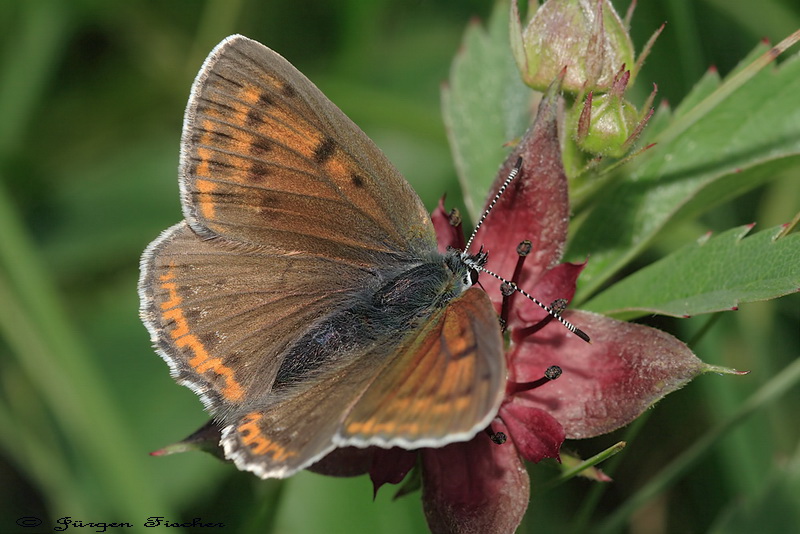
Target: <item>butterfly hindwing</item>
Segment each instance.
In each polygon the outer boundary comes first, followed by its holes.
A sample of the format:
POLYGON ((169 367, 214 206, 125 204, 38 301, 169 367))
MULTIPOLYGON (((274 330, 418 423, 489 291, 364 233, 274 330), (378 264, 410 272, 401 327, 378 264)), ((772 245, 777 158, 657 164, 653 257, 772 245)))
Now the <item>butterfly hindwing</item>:
POLYGON ((277 393, 275 404, 245 414, 234 424, 224 429, 222 441, 226 453, 242 469, 253 471, 263 477, 286 477, 314 463, 334 448, 348 445, 416 448, 441 445, 467 439, 486 426, 495 415, 502 398, 505 370, 500 329, 485 292, 474 289, 453 300, 448 306, 433 313, 423 325, 407 333, 398 345, 384 343, 353 355, 349 364, 330 368, 307 382, 277 393))
POLYGON ((349 265, 311 256, 276 254, 223 239, 202 239, 185 223, 180 223, 167 231, 149 247, 143 258, 140 291, 142 302, 141 314, 161 355, 170 364, 174 377, 198 392, 217 418, 267 397, 282 361, 282 353, 319 318, 336 310, 359 281, 365 284, 362 271, 349 265))
POLYGON ((446 443, 468 439, 478 430, 487 426, 496 413, 502 399, 506 377, 502 338, 497 317, 485 292, 473 287, 449 302, 447 306, 436 312, 411 336, 407 337, 349 412, 337 438, 338 444, 363 446, 374 444, 412 448, 427 446, 440 446, 446 443))

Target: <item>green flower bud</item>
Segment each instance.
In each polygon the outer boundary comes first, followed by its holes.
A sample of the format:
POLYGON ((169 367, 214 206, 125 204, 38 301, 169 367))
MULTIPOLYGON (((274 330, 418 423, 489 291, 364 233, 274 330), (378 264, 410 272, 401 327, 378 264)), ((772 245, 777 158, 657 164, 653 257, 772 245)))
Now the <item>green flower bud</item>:
POLYGON ((644 128, 653 111, 650 105, 655 95, 655 88, 645 108, 646 112, 642 114, 623 96, 630 78, 630 72, 621 70, 614 79, 609 92, 595 96, 592 92, 588 93, 582 106, 576 105, 568 113, 569 131, 573 132, 575 142, 580 149, 593 154, 618 158, 625 155, 644 128))
MULTIPOLYGON (((626 27, 608 0, 548 0, 536 10, 523 30, 516 0, 512 0, 510 19, 510 29, 513 53, 525 83, 537 90, 544 91, 566 66, 566 73, 562 88, 568 92, 584 94, 592 90, 596 93, 609 91, 616 75, 622 65, 632 66, 630 77, 632 83, 646 53, 635 63, 633 46, 626 27)), ((649 51, 652 39, 645 51, 649 51)))

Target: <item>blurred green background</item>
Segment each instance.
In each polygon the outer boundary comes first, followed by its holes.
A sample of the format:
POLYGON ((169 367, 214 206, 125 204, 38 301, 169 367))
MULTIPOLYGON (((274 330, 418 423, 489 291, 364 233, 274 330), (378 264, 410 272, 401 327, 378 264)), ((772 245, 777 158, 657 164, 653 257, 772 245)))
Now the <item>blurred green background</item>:
MULTIPOLYGON (((391 503, 392 488, 384 488, 374 504, 368 479, 339 480, 303 473, 287 481, 261 481, 199 452, 152 459, 146 453, 184 437, 207 419, 195 394, 173 382, 164 363, 151 349, 147 333, 139 321, 136 288, 139 254, 159 232, 180 219, 176 173, 183 110, 194 75, 210 49, 230 33, 242 33, 277 50, 308 76, 379 144, 432 208, 442 192, 458 203, 458 188, 439 111, 439 92, 466 25, 491 13, 489 0, 300 2, 296 1, 0 1, 0 382, 0 532, 50 532, 55 520, 66 515, 80 521, 129 522, 138 528, 151 515, 174 521, 224 522, 227 531, 394 533, 426 531, 418 494, 391 503), (39 517, 45 522, 38 530, 16 526, 18 517, 39 517)), ((705 376, 651 410, 612 474, 616 482, 599 491, 581 479, 542 493, 537 483, 557 473, 550 465, 533 467, 534 496, 522 532, 563 532, 582 504, 597 502, 589 526, 608 515, 671 461, 745 403, 749 396, 800 353, 800 299, 795 295, 777 301, 744 305, 740 311, 722 315, 694 349, 703 360, 753 370, 746 378, 705 376)), ((707 532, 728 514, 745 514, 764 532, 783 532, 800 505, 797 415, 800 393, 796 389, 767 406, 714 444, 707 454, 626 521, 630 532, 707 532)), ((650 80, 659 83, 659 97, 675 105, 712 64, 724 75, 764 37, 776 42, 800 27, 800 7, 795 0, 672 0, 640 3, 631 30, 638 50, 662 21, 669 23, 640 77, 642 100, 650 80)), ((710 213, 675 234, 696 236, 756 221, 761 229, 790 220, 800 205, 800 181, 796 172, 710 213)), ((567 445, 586 457, 625 437, 625 429, 610 436, 567 445)), ((709 318, 660 323, 688 342, 709 318)), ((655 247, 654 258, 680 244, 664 239, 655 247)), ((629 2, 616 2, 622 14, 629 2)), ((746 532, 747 521, 734 522, 746 532)))

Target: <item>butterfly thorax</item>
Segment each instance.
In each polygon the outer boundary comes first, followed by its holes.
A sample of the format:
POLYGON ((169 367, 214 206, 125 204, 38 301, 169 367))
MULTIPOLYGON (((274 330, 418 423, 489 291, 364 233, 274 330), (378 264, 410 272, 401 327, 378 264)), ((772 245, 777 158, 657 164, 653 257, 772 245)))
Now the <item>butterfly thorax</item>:
POLYGON ((485 255, 468 256, 457 250, 449 250, 443 255, 434 253, 430 260, 400 270, 381 285, 377 290, 367 288, 357 294, 337 311, 327 316, 309 328, 304 335, 281 355, 282 363, 275 381, 276 388, 296 383, 315 374, 323 363, 330 364, 337 360, 337 355, 359 352, 372 352, 382 355, 381 344, 386 342, 397 343, 397 336, 403 336, 413 331, 436 311, 443 308, 452 300, 472 286, 477 279, 476 264, 485 263, 485 255))

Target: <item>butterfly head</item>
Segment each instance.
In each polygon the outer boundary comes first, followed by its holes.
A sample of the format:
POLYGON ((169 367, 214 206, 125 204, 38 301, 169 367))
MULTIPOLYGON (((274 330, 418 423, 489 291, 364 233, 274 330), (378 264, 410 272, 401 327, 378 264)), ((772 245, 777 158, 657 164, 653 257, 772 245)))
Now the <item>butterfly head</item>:
POLYGON ((445 257, 445 261, 448 268, 455 274, 461 285, 461 292, 465 291, 476 283, 477 283, 480 272, 488 260, 488 254, 481 249, 478 253, 474 254, 454 249, 449 249, 445 257))

